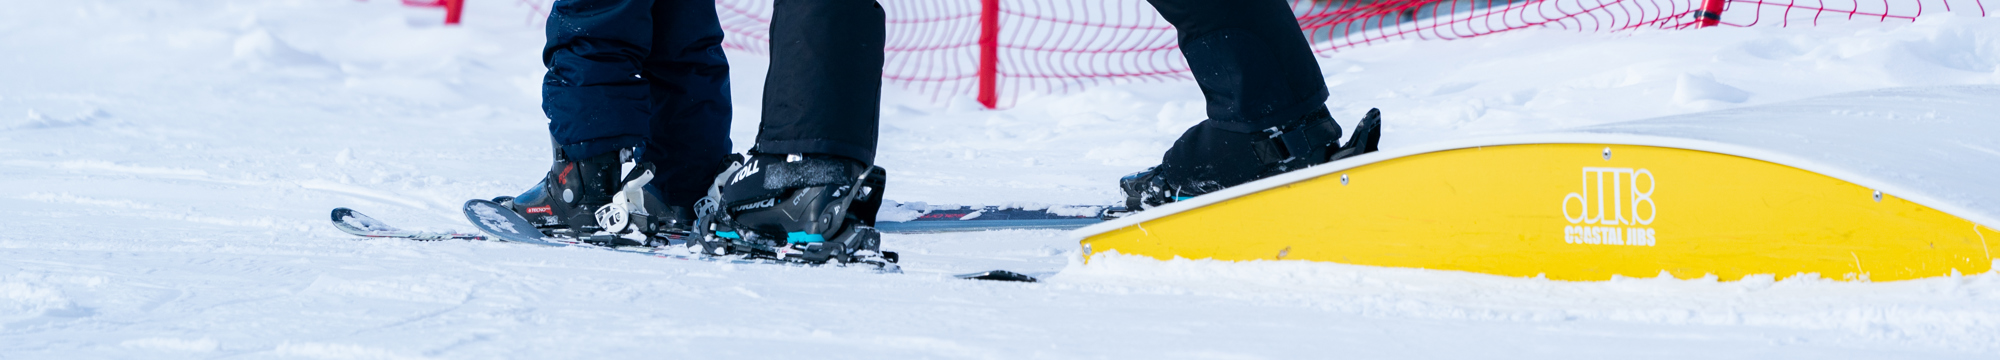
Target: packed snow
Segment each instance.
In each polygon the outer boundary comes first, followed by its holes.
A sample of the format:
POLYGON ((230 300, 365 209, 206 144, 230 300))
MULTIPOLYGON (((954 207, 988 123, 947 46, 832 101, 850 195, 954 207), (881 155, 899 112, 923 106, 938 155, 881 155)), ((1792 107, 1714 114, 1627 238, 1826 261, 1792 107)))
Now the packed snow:
MULTIPOLYGON (((458 207, 464 200, 517 193, 541 177, 550 157, 538 99, 542 30, 525 6, 473 1, 460 28, 439 26, 440 13, 385 0, 13 1, 0 19, 0 214, 0 358, 321 358, 325 359, 792 358, 1990 358, 2000 351, 2000 277, 1990 273, 1887 283, 1840 282, 1809 276, 1729 282, 1640 278, 1577 282, 1305 262, 1166 261, 1102 255, 1083 266, 1074 242, 1057 230, 888 235, 884 247, 903 253, 905 274, 660 259, 600 251, 465 241, 422 242, 353 238, 330 226, 327 210, 348 206, 405 229, 471 230, 458 207), (1005 268, 1044 278, 1042 283, 976 282, 947 275, 1005 268)), ((2000 82, 2000 19, 1942 13, 1910 23, 1832 22, 1813 27, 1640 31, 1612 34, 1530 30, 1460 41, 1400 41, 1344 50, 1319 61, 1333 95, 1327 104, 1346 127, 1372 106, 1385 111, 1385 150, 1479 137, 1556 132, 1636 134, 1744 144, 1805 159, 1944 202, 1974 218, 2000 215, 2000 132, 1995 128, 2000 82)), ((935 103, 930 95, 886 87, 881 164, 891 171, 888 198, 904 203, 1102 205, 1117 201, 1116 177, 1152 165, 1180 132, 1202 118, 1202 97, 1190 81, 1117 85, 1021 100, 1016 108, 989 112, 964 97, 935 103)), ((742 150, 754 135, 764 62, 757 54, 733 53, 737 113, 732 136, 742 150)))

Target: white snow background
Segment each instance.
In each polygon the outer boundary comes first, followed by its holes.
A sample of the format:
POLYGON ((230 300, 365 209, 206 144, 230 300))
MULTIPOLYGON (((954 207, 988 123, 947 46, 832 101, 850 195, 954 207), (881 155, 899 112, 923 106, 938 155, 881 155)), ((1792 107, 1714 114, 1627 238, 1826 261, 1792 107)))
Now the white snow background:
MULTIPOLYGON (((1054 230, 887 236, 885 247, 903 252, 907 274, 675 261, 604 252, 463 241, 358 240, 328 226, 327 210, 346 205, 407 228, 470 230, 456 209, 463 200, 516 193, 543 176, 550 152, 538 98, 542 30, 526 8, 502 1, 472 1, 463 27, 441 27, 437 10, 407 8, 391 0, 6 1, 0 22, 0 359, 162 358, 395 359, 742 358, 1150 358, 1195 359, 1358 358, 1991 358, 2000 351, 2000 277, 1990 274, 1883 283, 1842 283, 1809 276, 1741 281, 1633 279, 1580 283, 1438 271, 1292 262, 1159 261, 1107 256, 1079 266, 1076 245, 1054 230), (946 275, 999 267, 1046 278, 1035 284, 964 281, 946 275)), ((1866 176, 1894 180, 1980 214, 2000 214, 1990 180, 2000 176, 2000 100, 2000 60, 2000 18, 1939 15, 1912 23, 1831 22, 1815 27, 1643 31, 1609 34, 1534 29, 1463 41, 1400 41, 1342 51, 1320 61, 1333 95, 1328 104, 1347 127, 1371 106, 1385 111, 1385 149, 1461 138, 1582 128, 1671 135, 1687 126, 1728 127, 1728 122, 1683 121, 1679 127, 1620 122, 1721 110, 1764 131, 1817 124, 1799 113, 1878 119, 1880 127, 1927 126, 1933 136, 1878 140, 1875 161, 1938 157, 1896 143, 1959 147, 1956 172, 1904 173, 1849 167, 1866 176)), ((1023 100, 1018 108, 987 112, 965 98, 941 105, 893 86, 886 89, 881 164, 891 170, 890 199, 938 204, 1104 204, 1116 201, 1115 178, 1152 164, 1180 132, 1203 118, 1201 96, 1191 82, 1122 85, 1023 100)), ((738 110, 733 135, 740 150, 754 137, 764 58, 732 52, 738 110)), ((1819 141, 1825 153, 1855 153, 1838 141, 1819 141)), ((1807 145, 1801 157, 1830 159, 1807 145)))

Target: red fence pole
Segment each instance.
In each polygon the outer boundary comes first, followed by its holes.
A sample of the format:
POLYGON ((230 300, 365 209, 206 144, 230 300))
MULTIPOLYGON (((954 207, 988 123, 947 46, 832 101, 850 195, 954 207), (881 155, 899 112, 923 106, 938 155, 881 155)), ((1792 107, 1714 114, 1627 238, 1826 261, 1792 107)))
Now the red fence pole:
POLYGON ((1705 0, 1703 7, 1695 12, 1695 14, 1699 20, 1699 27, 1710 27, 1719 24, 1726 0, 1705 0))
POLYGON ((460 24, 463 4, 464 0, 442 0, 445 6, 446 14, 444 24, 449 25, 456 25, 460 24))
POLYGON ((999 0, 982 0, 982 6, 980 19, 981 27, 980 36, 978 42, 980 53, 978 73, 979 85, 977 100, 988 109, 996 109, 998 104, 997 83, 999 20, 999 0))

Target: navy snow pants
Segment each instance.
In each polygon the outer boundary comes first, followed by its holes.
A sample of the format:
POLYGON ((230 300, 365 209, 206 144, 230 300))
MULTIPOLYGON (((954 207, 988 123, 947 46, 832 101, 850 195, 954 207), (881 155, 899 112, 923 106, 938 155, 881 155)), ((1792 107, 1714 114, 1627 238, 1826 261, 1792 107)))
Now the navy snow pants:
MULTIPOLYGON (((567 159, 582 159, 626 147, 641 146, 659 170, 654 185, 665 193, 668 204, 686 206, 704 194, 727 150, 730 109, 728 67, 720 46, 722 37, 713 0, 558 0, 550 15, 543 59, 548 71, 543 84, 544 105, 553 138, 567 159)), ((883 9, 873 0, 776 0, 770 34, 771 65, 764 90, 763 114, 754 151, 766 153, 816 153, 844 156, 872 164, 876 150, 885 29, 883 9)), ((1259 129, 1291 121, 1321 108, 1328 94, 1309 48, 1288 7, 1280 0, 1149 0, 1178 31, 1182 49, 1205 96, 1210 120, 1189 131, 1259 129)))
MULTIPOLYGON (((550 133, 564 158, 578 160, 633 146, 644 148, 641 158, 654 164, 658 171, 653 183, 669 205, 688 206, 705 194, 731 145, 728 135, 731 113, 728 66, 721 47, 722 35, 713 0, 558 0, 549 16, 543 59, 548 71, 543 82, 543 108, 550 121, 550 133)), ((885 28, 882 10, 871 0, 778 0, 771 30, 771 71, 765 87, 764 113, 755 151, 771 153, 819 153, 843 156, 872 163, 876 141, 885 28)))

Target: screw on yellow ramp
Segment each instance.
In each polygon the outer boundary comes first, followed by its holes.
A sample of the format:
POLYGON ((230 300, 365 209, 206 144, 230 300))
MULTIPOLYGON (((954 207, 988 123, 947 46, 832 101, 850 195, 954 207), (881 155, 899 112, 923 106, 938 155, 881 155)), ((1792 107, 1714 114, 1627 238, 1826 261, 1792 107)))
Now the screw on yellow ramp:
POLYGON ((1806 273, 1837 280, 1886 281, 1987 272, 1993 263, 1987 241, 2000 240, 2000 234, 1985 226, 1885 192, 1791 166, 1720 153, 1659 146, 1575 143, 1545 143, 1468 147, 1387 157, 1356 165, 1336 163, 1291 174, 1215 199, 1143 211, 1131 218, 1076 231, 1086 254, 1111 251, 1160 259, 1303 260, 1350 264, 1449 270, 1562 280, 1608 280, 1614 275, 1651 278, 1665 272, 1683 280, 1712 274, 1727 282, 1755 274, 1770 274, 1780 279, 1806 273))

